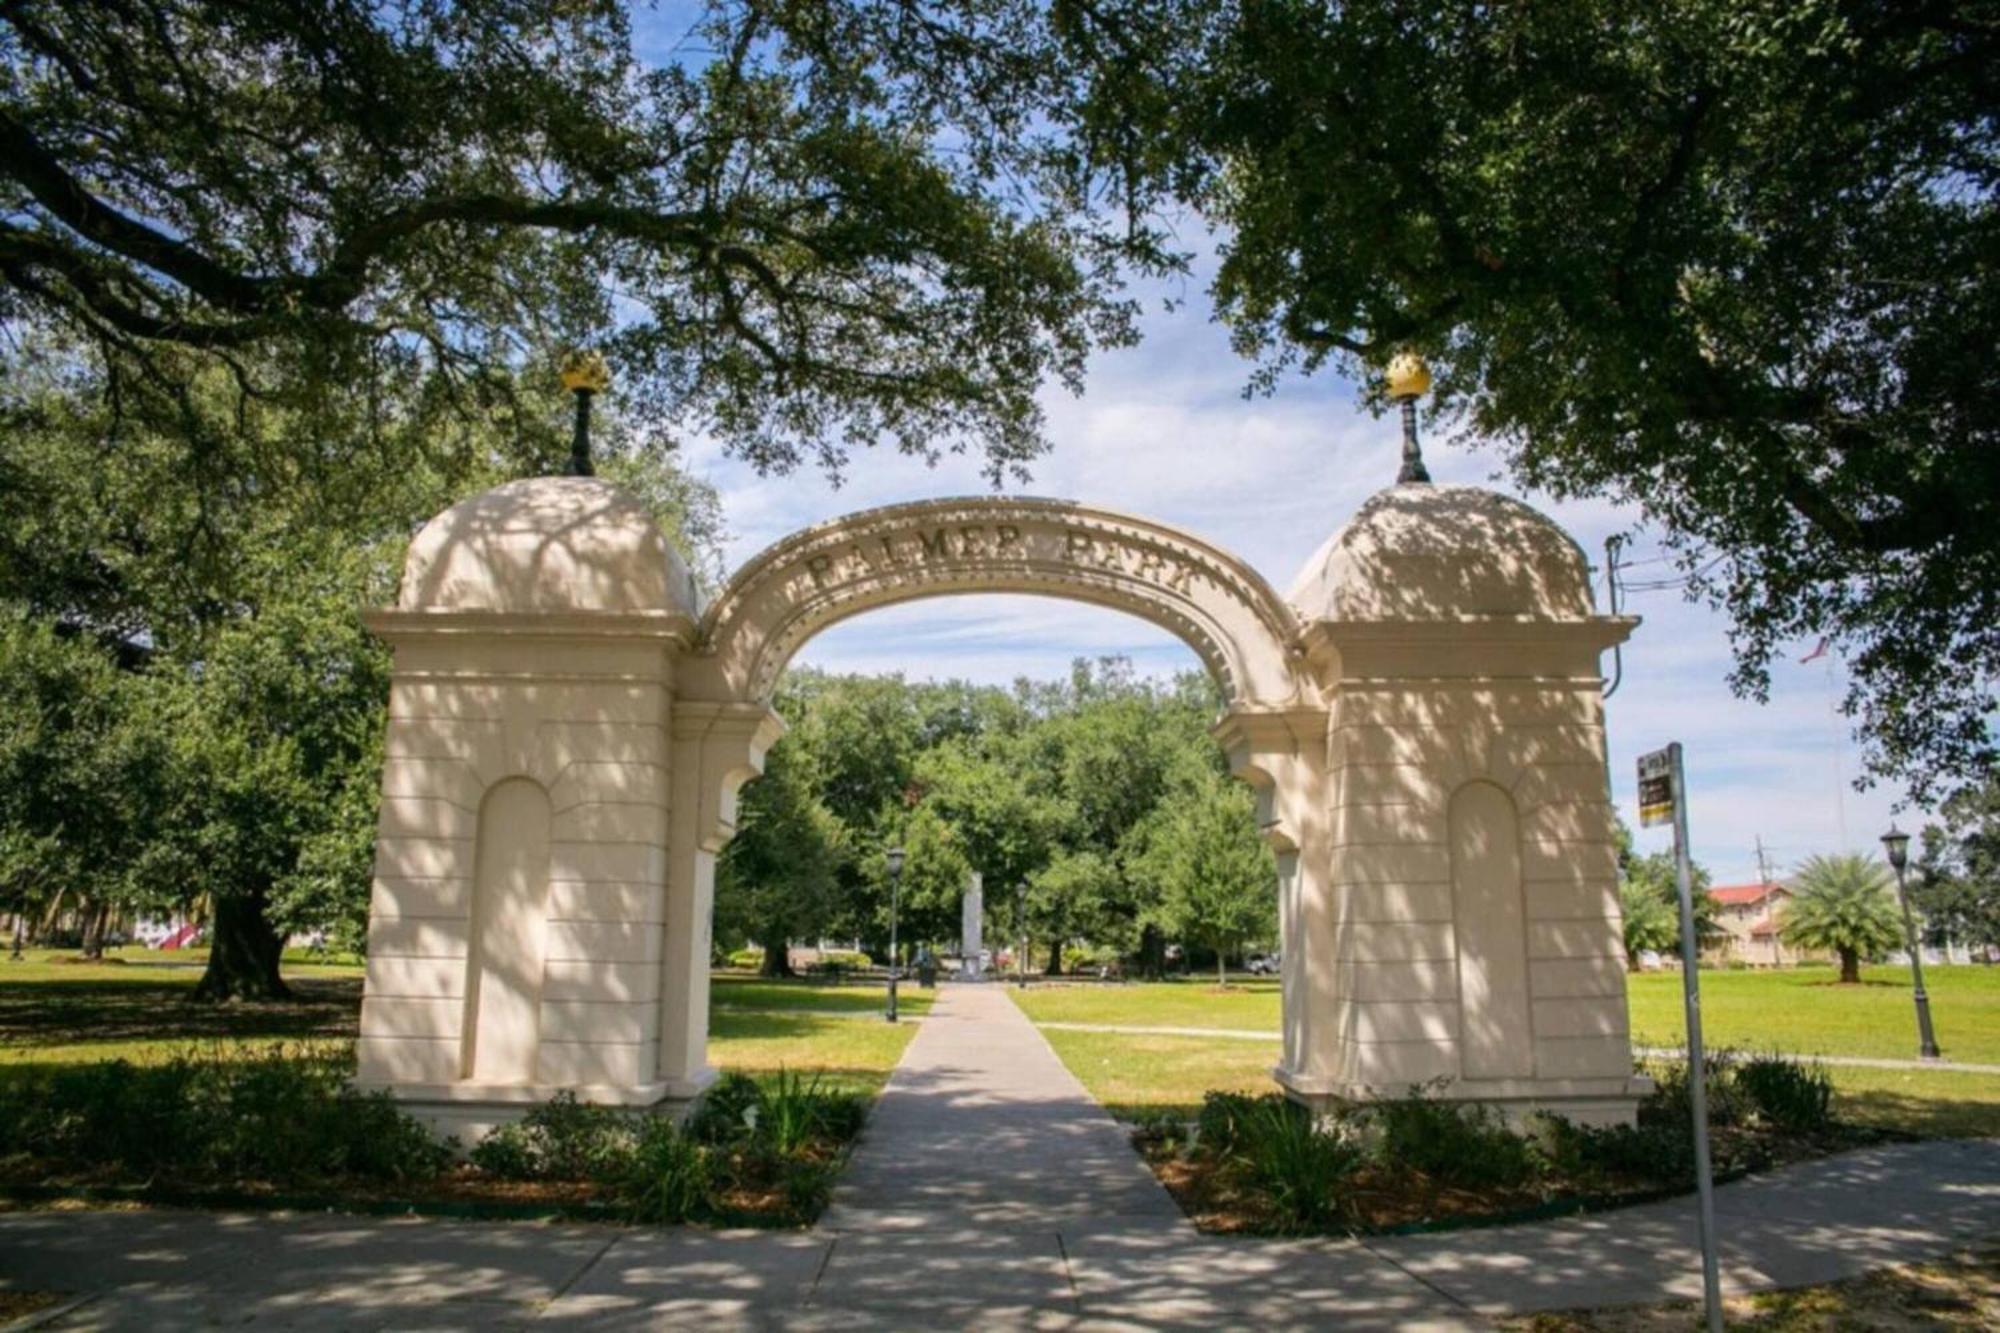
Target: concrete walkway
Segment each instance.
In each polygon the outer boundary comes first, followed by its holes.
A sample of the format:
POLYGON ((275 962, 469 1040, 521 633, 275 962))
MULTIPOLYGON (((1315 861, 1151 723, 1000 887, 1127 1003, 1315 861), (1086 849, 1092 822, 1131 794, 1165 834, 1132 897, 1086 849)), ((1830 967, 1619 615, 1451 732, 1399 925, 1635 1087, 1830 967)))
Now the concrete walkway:
MULTIPOLYGON (((1357 1242, 1237 1240, 1195 1234, 1123 1139, 998 987, 948 986, 895 1073, 822 1227, 804 1234, 149 1211, 0 1213, 0 1284, 87 1294, 49 1327, 150 1330, 232 1327, 323 1329, 875 1329, 886 1325, 1055 1329, 1475 1329, 1502 1314, 1698 1295, 1691 1202, 1677 1201, 1555 1223, 1357 1242)), ((1814 1283, 1937 1254, 2000 1232, 2000 1140, 1902 1144, 1802 1165, 1718 1190, 1725 1278, 1736 1290, 1814 1283)))

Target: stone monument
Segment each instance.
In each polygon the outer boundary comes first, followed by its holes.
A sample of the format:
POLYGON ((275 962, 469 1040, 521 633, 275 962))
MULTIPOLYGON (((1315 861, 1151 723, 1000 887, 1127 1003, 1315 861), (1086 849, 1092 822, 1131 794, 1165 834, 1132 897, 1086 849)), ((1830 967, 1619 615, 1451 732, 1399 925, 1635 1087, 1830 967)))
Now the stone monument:
POLYGON ((971 980, 983 980, 983 885, 981 871, 970 871, 962 897, 960 951, 962 976, 971 980))

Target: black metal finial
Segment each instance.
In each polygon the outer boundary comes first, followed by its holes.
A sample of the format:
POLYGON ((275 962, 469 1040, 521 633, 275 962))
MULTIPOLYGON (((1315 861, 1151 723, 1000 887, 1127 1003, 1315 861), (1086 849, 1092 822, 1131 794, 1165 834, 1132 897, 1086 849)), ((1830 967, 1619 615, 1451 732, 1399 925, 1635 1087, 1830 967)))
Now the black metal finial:
POLYGON ((1402 444, 1402 460, 1397 479, 1399 484, 1418 483, 1431 483, 1431 477, 1422 458, 1417 429, 1417 413, 1415 398, 1405 398, 1401 403, 1403 433, 1402 444))
POLYGON ((608 388, 610 383, 609 367, 602 355, 591 350, 576 350, 565 357, 560 368, 562 385, 575 396, 575 422, 570 455, 564 475, 589 477, 595 475, 591 459, 589 434, 591 402, 596 394, 608 388))
POLYGON ((587 477, 595 475, 590 455, 589 431, 590 409, 593 392, 587 389, 578 389, 573 391, 575 399, 575 421, 570 453, 564 475, 587 477))

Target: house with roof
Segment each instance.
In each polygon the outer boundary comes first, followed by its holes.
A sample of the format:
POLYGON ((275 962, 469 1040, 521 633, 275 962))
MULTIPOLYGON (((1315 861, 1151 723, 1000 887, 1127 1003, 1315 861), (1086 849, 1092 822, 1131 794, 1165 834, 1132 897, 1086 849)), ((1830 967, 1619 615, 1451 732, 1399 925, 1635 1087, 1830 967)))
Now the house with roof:
POLYGON ((1783 882, 1767 880, 1755 883, 1713 886, 1707 891, 1718 907, 1714 919, 1725 936, 1710 948, 1710 957, 1718 963, 1741 962, 1756 966, 1787 966, 1818 956, 1786 946, 1779 938, 1778 925, 1783 905, 1793 896, 1793 890, 1783 882))

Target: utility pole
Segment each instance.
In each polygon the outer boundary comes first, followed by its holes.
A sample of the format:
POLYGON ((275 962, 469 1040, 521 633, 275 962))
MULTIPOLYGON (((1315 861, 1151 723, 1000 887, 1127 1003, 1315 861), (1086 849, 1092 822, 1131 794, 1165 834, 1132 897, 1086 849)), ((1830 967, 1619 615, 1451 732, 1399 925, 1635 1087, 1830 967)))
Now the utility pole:
POLYGON ((1755 838, 1756 857, 1759 869, 1760 885, 1768 886, 1773 883, 1766 850, 1761 840, 1761 834, 1755 838))

